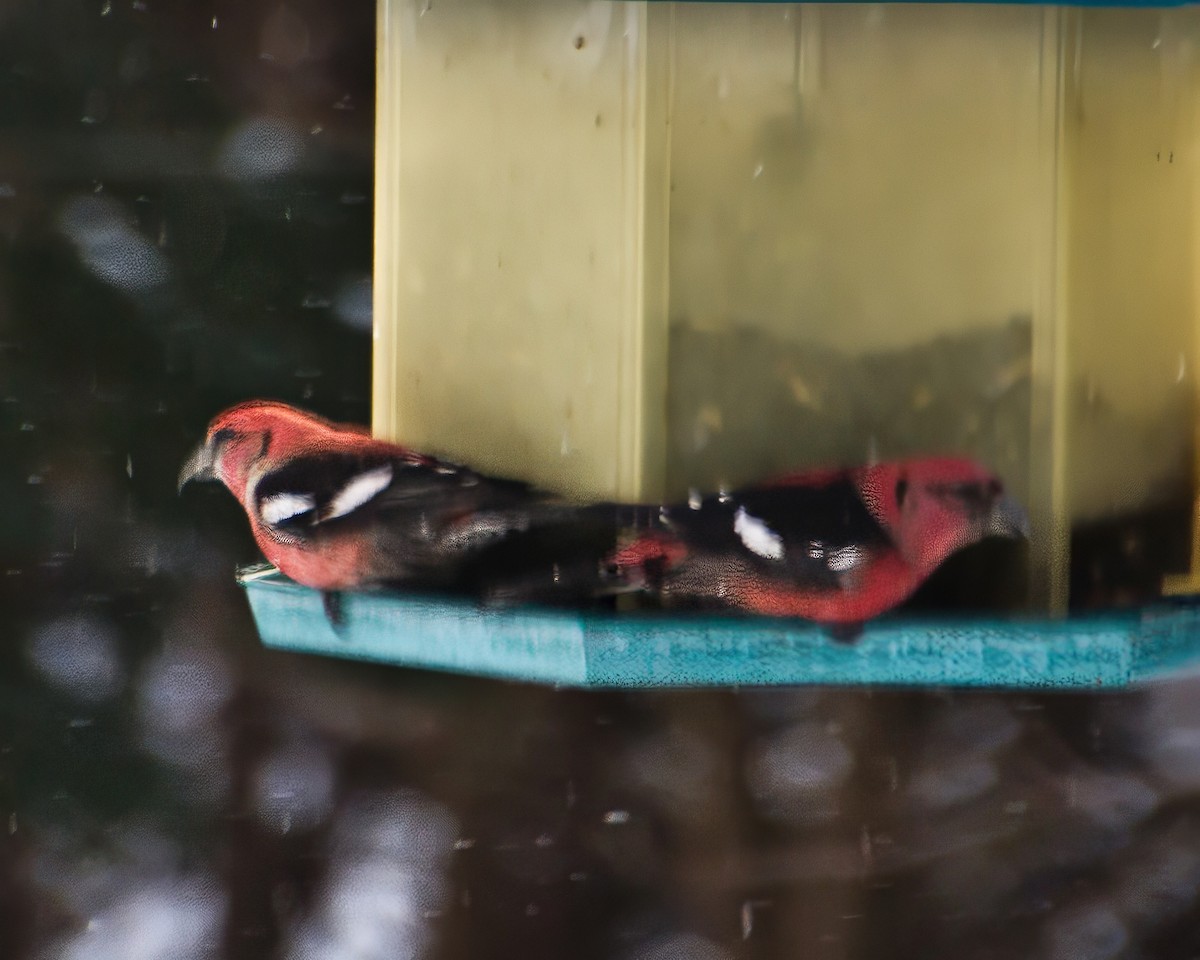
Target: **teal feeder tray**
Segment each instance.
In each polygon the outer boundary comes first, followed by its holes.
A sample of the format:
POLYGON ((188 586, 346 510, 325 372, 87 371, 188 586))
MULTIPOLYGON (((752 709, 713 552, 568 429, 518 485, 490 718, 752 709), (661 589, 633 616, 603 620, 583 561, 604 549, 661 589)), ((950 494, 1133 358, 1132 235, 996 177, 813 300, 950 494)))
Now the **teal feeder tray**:
POLYGON ((598 614, 536 609, 486 609, 466 600, 386 593, 346 594, 336 628, 326 615, 321 594, 290 581, 269 567, 245 572, 241 576, 264 645, 277 649, 573 687, 626 688, 761 685, 953 686, 1041 690, 1117 688, 1156 677, 1200 661, 1200 603, 1184 600, 1147 608, 1057 620, 885 619, 871 623, 853 643, 839 642, 819 627, 804 622, 735 617, 598 614))

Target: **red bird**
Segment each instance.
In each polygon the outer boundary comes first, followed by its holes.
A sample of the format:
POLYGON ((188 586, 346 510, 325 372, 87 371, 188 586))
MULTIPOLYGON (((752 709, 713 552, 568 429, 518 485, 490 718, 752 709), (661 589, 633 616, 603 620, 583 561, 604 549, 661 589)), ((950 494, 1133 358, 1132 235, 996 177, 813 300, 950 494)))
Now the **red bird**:
POLYGON ((684 603, 712 603, 776 617, 797 617, 833 625, 854 625, 877 616, 906 601, 948 556, 989 536, 1024 536, 1027 520, 1015 502, 1003 494, 1001 482, 979 465, 963 459, 931 458, 834 471, 792 474, 771 483, 706 498, 692 497, 687 504, 662 509, 655 527, 612 555, 610 575, 617 581, 684 603))
POLYGON ((328 593, 385 584, 455 589, 497 602, 580 602, 635 591, 671 604, 722 605, 771 616, 798 617, 834 625, 858 624, 903 603, 951 553, 989 536, 1023 533, 1025 519, 994 476, 971 461, 928 459, 788 476, 767 484, 669 506, 571 504, 519 481, 496 479, 372 437, 360 427, 338 425, 278 402, 256 401, 236 405, 212 420, 206 438, 180 471, 180 486, 193 479, 218 479, 228 487, 246 511, 256 541, 269 561, 290 578, 328 593))
MULTIPOLYGON (((545 551, 536 534, 575 518, 580 510, 522 482, 492 478, 373 437, 360 427, 338 424, 278 402, 250 401, 229 408, 211 421, 206 438, 181 469, 179 486, 196 479, 218 479, 233 493, 247 514, 255 540, 268 560, 293 581, 328 592, 389 583, 470 589, 482 556, 504 568, 504 546, 515 537, 545 551)), ((615 543, 615 530, 610 527, 603 551, 615 543)))

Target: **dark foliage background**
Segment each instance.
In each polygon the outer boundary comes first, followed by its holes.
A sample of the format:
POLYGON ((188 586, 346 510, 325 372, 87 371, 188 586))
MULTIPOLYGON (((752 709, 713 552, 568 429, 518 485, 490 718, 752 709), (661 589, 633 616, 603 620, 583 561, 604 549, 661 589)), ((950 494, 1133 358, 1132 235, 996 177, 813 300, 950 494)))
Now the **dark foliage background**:
POLYGON ((216 488, 175 493, 175 470, 213 412, 245 396, 277 396, 343 420, 368 420, 374 5, 365 1, 13 0, 0 7, 0 914, 2 958, 458 958, 1091 957, 1196 955, 1200 880, 1200 698, 1190 677, 1121 696, 1055 697, 794 690, 618 694, 569 692, 273 654, 261 649, 232 571, 256 555, 234 502, 216 488))

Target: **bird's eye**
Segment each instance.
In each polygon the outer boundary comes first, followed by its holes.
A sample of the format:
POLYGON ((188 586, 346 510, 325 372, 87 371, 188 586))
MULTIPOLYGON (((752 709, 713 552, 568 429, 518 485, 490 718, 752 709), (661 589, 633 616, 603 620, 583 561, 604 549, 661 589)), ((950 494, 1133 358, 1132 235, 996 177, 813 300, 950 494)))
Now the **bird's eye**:
POLYGON ((897 481, 894 493, 897 506, 902 507, 908 488, 908 482, 906 478, 902 478, 897 481))
POLYGON ((237 431, 231 428, 223 428, 216 431, 211 438, 211 442, 215 447, 228 442, 237 435, 237 431))

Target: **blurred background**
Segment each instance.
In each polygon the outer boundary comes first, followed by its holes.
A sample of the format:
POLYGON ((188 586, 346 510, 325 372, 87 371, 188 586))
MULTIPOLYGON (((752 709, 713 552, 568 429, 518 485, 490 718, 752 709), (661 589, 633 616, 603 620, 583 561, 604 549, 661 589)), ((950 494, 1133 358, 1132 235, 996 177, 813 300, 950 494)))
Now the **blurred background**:
POLYGON ((233 571, 258 557, 237 504, 216 487, 174 492, 177 468, 213 413, 244 397, 277 397, 343 420, 369 422, 374 3, 297 1, 11 0, 0 12, 0 631, 0 957, 140 960, 222 958, 612 958, 616 960, 818 957, 1194 957, 1200 948, 1200 684, 1188 676, 1128 694, 1053 696, 797 689, 618 693, 567 691, 271 653, 261 648, 233 571))

